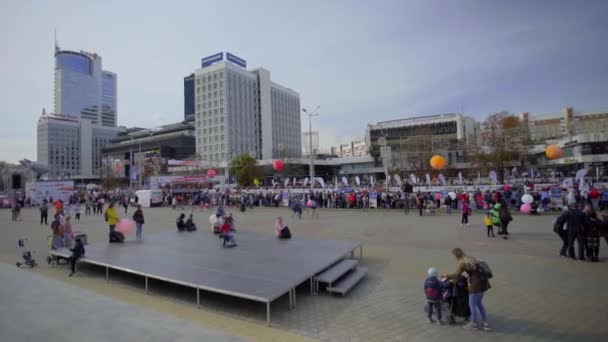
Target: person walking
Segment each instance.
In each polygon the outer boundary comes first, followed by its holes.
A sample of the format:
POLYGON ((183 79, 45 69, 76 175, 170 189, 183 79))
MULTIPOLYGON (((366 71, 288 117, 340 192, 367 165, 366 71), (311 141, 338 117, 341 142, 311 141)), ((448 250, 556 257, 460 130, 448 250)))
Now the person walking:
POLYGON ((486 309, 482 302, 485 292, 491 288, 488 280, 480 273, 477 260, 471 256, 466 255, 462 249, 458 248, 453 248, 452 253, 458 262, 458 269, 453 273, 444 275, 447 279, 455 280, 465 272, 468 278, 469 304, 471 315, 471 321, 463 327, 466 329, 471 330, 481 329, 485 331, 491 331, 488 322, 486 309), (478 319, 481 315, 481 320, 478 319))
POLYGON ((48 217, 48 204, 46 200, 44 200, 39 209, 40 211, 40 225, 44 224, 43 223, 43 221, 45 225, 48 225, 48 221, 47 223, 48 217))
POLYGON ((554 229, 562 229, 565 223, 567 226, 564 243, 560 252, 560 256, 569 257, 576 261, 574 246, 575 241, 578 243, 578 252, 579 260, 584 261, 585 259, 585 254, 584 233, 585 227, 589 227, 589 218, 580 210, 577 202, 574 202, 569 209, 560 215, 556 221, 554 229))
POLYGON ((467 201, 463 201, 462 204, 462 215, 461 224, 463 227, 466 223, 466 226, 469 226, 469 221, 468 219, 471 212, 471 209, 467 201))
POLYGON ((143 224, 145 223, 144 218, 143 212, 141 204, 138 204, 136 210, 133 215, 133 219, 136 224, 136 235, 137 239, 142 237, 142 232, 143 224))

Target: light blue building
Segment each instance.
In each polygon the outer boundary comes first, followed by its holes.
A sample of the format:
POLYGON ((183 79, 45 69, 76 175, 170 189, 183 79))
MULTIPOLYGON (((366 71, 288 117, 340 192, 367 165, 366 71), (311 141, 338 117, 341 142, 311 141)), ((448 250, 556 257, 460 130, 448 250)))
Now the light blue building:
POLYGON ((62 50, 56 45, 55 54, 55 113, 68 117, 91 120, 93 124, 108 127, 116 127, 117 121, 117 74, 102 69, 102 57, 96 54, 83 51, 78 52, 62 50))

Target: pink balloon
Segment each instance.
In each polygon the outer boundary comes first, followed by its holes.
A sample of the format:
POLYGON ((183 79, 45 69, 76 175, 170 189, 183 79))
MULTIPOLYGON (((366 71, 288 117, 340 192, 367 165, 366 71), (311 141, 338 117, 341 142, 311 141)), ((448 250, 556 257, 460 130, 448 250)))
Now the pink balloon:
POLYGON ((207 172, 207 176, 211 178, 215 177, 217 174, 216 170, 214 169, 209 169, 207 172))
POLYGON ((314 206, 314 202, 312 200, 308 200, 306 204, 308 208, 309 207, 313 207, 314 206))
POLYGON ((133 220, 126 218, 121 218, 117 224, 116 226, 116 230, 120 232, 126 236, 127 235, 133 232, 133 231, 135 227, 135 223, 133 220))
POLYGON ((530 204, 522 204, 520 208, 520 212, 525 213, 529 213, 531 210, 532 209, 530 204))

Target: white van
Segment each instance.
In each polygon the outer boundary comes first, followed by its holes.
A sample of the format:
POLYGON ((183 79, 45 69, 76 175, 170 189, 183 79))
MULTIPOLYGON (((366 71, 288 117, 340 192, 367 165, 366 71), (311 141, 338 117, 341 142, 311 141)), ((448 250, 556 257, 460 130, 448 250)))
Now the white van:
POLYGON ((140 204, 144 207, 150 207, 162 205, 163 199, 162 190, 139 190, 134 193, 138 199, 138 204, 140 204))

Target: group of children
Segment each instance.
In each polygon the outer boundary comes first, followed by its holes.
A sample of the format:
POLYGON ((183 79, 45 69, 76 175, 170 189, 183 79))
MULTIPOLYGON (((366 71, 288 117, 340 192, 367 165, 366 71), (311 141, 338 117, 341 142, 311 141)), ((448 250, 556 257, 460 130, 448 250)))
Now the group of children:
MULTIPOLYGON (((71 218, 70 214, 64 215, 63 207, 55 213, 51 226, 52 235, 50 237, 50 246, 52 250, 58 250, 64 248, 68 248, 72 253, 69 259, 71 273, 69 274, 70 278, 76 271, 76 263, 85 253, 84 245, 85 241, 79 236, 74 237, 74 233, 72 227, 71 218)), ((53 258, 49 257, 48 262, 53 261, 53 258)), ((79 212, 77 212, 77 217, 79 220, 79 212)))

